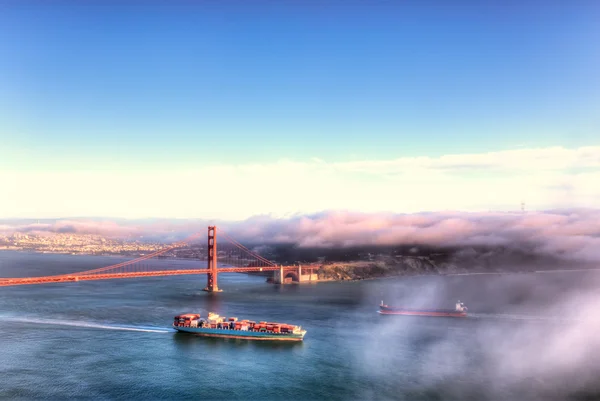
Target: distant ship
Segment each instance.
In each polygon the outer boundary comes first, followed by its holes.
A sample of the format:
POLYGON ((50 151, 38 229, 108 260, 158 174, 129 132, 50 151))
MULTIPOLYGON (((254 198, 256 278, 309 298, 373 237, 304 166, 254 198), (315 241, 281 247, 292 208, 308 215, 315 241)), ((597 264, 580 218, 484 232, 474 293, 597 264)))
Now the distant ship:
POLYGON ((394 307, 386 305, 381 301, 379 313, 385 315, 401 315, 422 316, 445 317, 466 317, 468 308, 459 300, 456 304, 455 309, 413 309, 397 307, 394 307))
POLYGON ((245 320, 240 321, 235 317, 222 317, 215 313, 209 312, 207 319, 202 319, 200 314, 183 314, 175 316, 173 326, 176 330, 201 336, 208 337, 235 338, 241 339, 256 340, 297 341, 302 341, 307 331, 298 326, 282 323, 275 323, 263 321, 257 323, 253 321, 245 320))

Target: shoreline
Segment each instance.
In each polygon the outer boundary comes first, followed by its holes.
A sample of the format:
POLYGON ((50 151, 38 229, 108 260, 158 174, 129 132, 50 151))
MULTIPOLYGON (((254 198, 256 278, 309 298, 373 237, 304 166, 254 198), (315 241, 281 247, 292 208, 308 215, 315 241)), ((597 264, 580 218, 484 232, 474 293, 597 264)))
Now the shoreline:
MULTIPOLYGON (((0 248, 0 252, 8 251, 9 252, 25 253, 43 255, 53 255, 76 256, 86 256, 103 257, 126 258, 134 259, 147 255, 145 254, 131 255, 109 254, 86 253, 82 252, 72 253, 74 252, 61 252, 39 251, 27 249, 16 249, 0 248)), ((160 258, 163 260, 192 260, 195 258, 184 258, 170 257, 160 258)))
POLYGON ((381 279, 400 278, 433 277, 450 277, 467 276, 490 275, 512 275, 535 274, 548 274, 584 272, 593 272, 600 273, 600 267, 590 267, 584 268, 579 267, 571 269, 558 268, 554 269, 545 269, 533 268, 529 270, 509 271, 490 271, 492 272, 479 271, 455 273, 437 273, 425 272, 421 273, 415 272, 399 274, 392 274, 369 277, 362 277, 349 279, 347 278, 339 279, 329 278, 319 279, 318 282, 351 282, 368 281, 381 279))
MULTIPOLYGON (((480 271, 453 273, 421 273, 415 272, 399 274, 392 274, 369 277, 347 278, 338 279, 332 278, 320 278, 312 283, 342 282, 354 282, 378 280, 378 279, 401 278, 430 277, 464 276, 485 275, 504 275, 527 274, 573 273, 574 272, 600 272, 600 267, 579 268, 579 267, 571 269, 537 269, 514 271, 502 271, 484 272, 480 271)), ((134 255, 104 254, 61 252, 53 252, 39 251, 27 249, 18 249, 0 248, 0 252, 6 251, 27 254, 46 255, 81 256, 94 257, 105 257, 119 259, 135 259, 145 255, 144 254, 134 255)), ((182 261, 195 260, 195 258, 187 258, 167 257, 160 259, 167 261, 172 260, 182 261)), ((348 265, 362 261, 355 261, 336 264, 341 267, 345 264, 348 265)), ((252 275, 253 273, 248 272, 243 274, 248 274, 252 275)), ((295 284, 305 284, 296 282, 295 284)))
MULTIPOLYGON (((397 279, 406 278, 429 277, 469 276, 482 275, 511 275, 534 274, 568 273, 581 272, 596 272, 600 273, 600 268, 577 268, 573 269, 540 270, 507 271, 503 272, 484 272, 462 273, 448 273, 430 274, 432 273, 422 274, 415 273, 413 274, 391 275, 374 277, 370 277, 351 279, 343 279, 339 280, 333 279, 320 279, 316 282, 322 283, 333 282, 337 283, 344 282, 353 283, 351 282, 369 281, 382 279, 399 278, 397 279)), ((305 284, 303 283, 292 283, 295 284, 305 284)))

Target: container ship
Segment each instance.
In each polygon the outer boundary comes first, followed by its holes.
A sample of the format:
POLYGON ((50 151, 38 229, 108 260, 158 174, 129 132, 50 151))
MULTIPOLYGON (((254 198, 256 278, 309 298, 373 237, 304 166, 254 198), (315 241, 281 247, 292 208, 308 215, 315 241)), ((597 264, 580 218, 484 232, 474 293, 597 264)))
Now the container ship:
POLYGON ((379 313, 385 315, 401 315, 422 316, 445 317, 466 317, 468 308, 463 303, 459 301, 456 304, 455 309, 413 309, 388 306, 381 301, 379 313))
POLYGON ((175 316, 173 326, 176 330, 201 336, 208 337, 235 338, 241 339, 256 340, 295 341, 302 341, 307 331, 299 326, 281 323, 276 323, 263 321, 257 322, 246 320, 238 321, 237 317, 222 317, 215 313, 209 312, 206 319, 202 319, 200 314, 183 314, 175 316))

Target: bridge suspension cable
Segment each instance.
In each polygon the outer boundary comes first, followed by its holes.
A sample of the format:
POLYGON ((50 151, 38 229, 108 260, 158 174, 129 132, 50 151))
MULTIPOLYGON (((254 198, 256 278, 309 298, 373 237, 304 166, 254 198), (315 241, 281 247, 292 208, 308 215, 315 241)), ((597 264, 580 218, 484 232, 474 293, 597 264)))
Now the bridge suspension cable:
POLYGON ((202 233, 199 232, 192 235, 183 240, 171 245, 168 247, 163 249, 138 258, 108 266, 104 267, 80 272, 67 274, 60 276, 71 276, 75 274, 80 275, 85 275, 98 273, 127 266, 132 265, 137 263, 160 255, 173 249, 178 248, 199 237, 202 233))
POLYGON ((271 266, 277 266, 276 264, 261 256, 254 252, 253 252, 232 238, 225 233, 221 231, 220 235, 224 237, 234 245, 240 248, 248 253, 252 256, 271 266))
MULTIPOLYGON (((183 263, 191 260, 185 257, 176 259, 175 263, 140 263, 177 248, 182 248, 206 233, 199 232, 159 250, 137 258, 103 267, 84 271, 50 276, 26 277, 0 278, 0 287, 18 285, 79 281, 142 277, 199 274, 213 274, 217 272, 204 267, 181 268, 183 263)), ((238 252, 220 250, 225 253, 225 258, 219 258, 222 262, 222 266, 216 270, 222 273, 243 273, 250 272, 300 269, 296 266, 280 266, 246 247, 223 232, 219 232, 219 236, 226 239, 238 252)), ((196 253, 191 249, 187 253, 193 256, 192 260, 198 260, 196 253)))

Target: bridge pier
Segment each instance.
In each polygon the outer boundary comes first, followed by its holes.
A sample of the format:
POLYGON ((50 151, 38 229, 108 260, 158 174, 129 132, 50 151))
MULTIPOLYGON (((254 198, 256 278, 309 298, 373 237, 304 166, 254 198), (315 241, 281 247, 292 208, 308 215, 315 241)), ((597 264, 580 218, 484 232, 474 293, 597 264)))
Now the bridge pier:
POLYGON ((218 288, 217 279, 218 275, 217 266, 217 254, 216 231, 216 226, 208 226, 208 242, 207 257, 207 261, 209 272, 207 275, 207 285, 204 289, 204 291, 211 292, 219 292, 223 291, 218 288))
POLYGON ((279 270, 273 271, 272 283, 275 284, 312 283, 316 283, 318 280, 318 276, 313 272, 313 268, 311 266, 308 273, 304 274, 302 272, 302 266, 298 265, 296 271, 288 269, 289 270, 284 270, 283 266, 280 266, 279 270))

